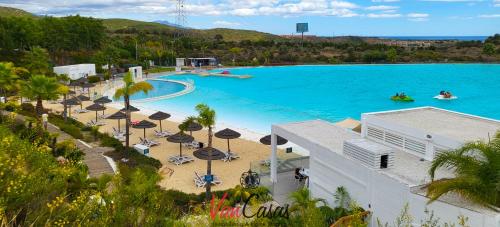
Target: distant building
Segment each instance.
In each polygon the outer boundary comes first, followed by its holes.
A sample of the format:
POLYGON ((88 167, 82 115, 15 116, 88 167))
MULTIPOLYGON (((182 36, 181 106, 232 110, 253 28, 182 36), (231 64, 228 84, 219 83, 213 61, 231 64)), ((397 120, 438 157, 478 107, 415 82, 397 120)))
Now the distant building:
MULTIPOLYGON (((309 178, 308 185, 313 197, 325 199, 331 207, 335 206, 334 195, 337 188, 341 186, 345 187, 352 198, 363 208, 372 212, 370 226, 376 226, 376 220, 392 225, 407 203, 409 207, 409 212, 415 225, 420 225, 420 221, 427 218, 426 209, 431 212, 442 222, 457 223, 458 217, 462 215, 468 218, 468 225, 480 227, 500 227, 500 213, 488 208, 469 202, 454 194, 443 195, 439 200, 429 204, 426 195, 426 187, 431 180, 428 172, 433 159, 439 153, 458 148, 467 142, 479 140, 488 141, 500 128, 500 121, 431 107, 418 108, 362 114, 361 134, 321 120, 316 120, 276 125, 272 125, 272 152, 270 176, 270 188, 274 198, 285 198, 289 192, 296 190, 297 185, 293 186, 293 171, 296 168, 306 167, 309 178), (290 161, 277 159, 276 136, 280 136, 309 152, 309 158, 290 161)), ((436 179, 455 177, 453 171, 446 169, 438 169, 436 179)))
POLYGON ((134 81, 137 80, 142 80, 143 76, 142 66, 136 66, 132 67, 128 67, 130 68, 128 69, 134 80, 134 81))
POLYGON ((54 73, 58 75, 66 74, 71 80, 75 80, 84 77, 96 75, 96 69, 95 64, 76 64, 78 65, 74 65, 58 66, 53 68, 54 73))
POLYGON ((212 57, 207 57, 205 58, 177 58, 176 61, 176 65, 177 67, 188 66, 194 67, 211 66, 216 66, 218 65, 218 61, 216 58, 212 57))

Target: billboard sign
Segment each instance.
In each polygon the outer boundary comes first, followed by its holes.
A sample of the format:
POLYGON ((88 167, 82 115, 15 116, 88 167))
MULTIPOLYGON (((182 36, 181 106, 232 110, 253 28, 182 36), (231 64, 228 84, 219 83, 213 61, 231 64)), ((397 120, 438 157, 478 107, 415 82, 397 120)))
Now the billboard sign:
POLYGON ((296 26, 296 32, 299 33, 304 33, 309 31, 308 28, 308 23, 297 23, 296 26))

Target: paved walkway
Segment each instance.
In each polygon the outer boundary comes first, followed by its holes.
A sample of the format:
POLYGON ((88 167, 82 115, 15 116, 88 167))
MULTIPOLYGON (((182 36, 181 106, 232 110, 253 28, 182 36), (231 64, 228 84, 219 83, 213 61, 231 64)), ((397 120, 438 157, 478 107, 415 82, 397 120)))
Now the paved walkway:
MULTIPOLYGON (((74 140, 77 147, 85 154, 83 162, 88 166, 89 174, 90 177, 98 177, 104 174, 114 175, 113 167, 111 165, 103 154, 108 151, 114 150, 113 148, 105 147, 93 147, 86 143, 78 139, 74 139, 73 137, 66 133, 62 131, 56 126, 49 123, 47 129, 51 133, 58 133, 58 142, 69 140, 74 140)), ((17 117, 19 120, 24 121, 24 116, 18 114, 17 117)))
MULTIPOLYGON (((103 154, 108 151, 114 150, 113 148, 105 147, 94 147, 78 139, 75 139, 75 145, 83 152, 85 153, 84 159, 83 161, 88 167, 90 177, 98 177, 102 175, 102 174, 106 174, 113 175, 114 171, 112 167, 108 161, 103 154)), ((49 123, 47 130, 52 133, 59 133, 58 141, 73 140, 74 138, 68 134, 62 131, 56 126, 49 123)))

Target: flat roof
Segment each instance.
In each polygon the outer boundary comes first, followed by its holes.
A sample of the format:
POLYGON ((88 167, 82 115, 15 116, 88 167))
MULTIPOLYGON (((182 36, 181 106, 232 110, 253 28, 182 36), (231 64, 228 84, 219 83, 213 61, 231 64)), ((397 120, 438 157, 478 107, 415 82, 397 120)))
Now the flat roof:
MULTIPOLYGON (((286 132, 293 135, 312 144, 316 144, 321 146, 348 159, 352 160, 361 164, 367 168, 374 169, 359 161, 343 154, 343 142, 354 139, 362 139, 361 135, 352 131, 322 120, 312 120, 310 121, 299 122, 276 125, 272 125, 286 132)), ((428 173, 431 163, 430 161, 422 161, 419 157, 394 148, 394 165, 390 168, 377 170, 379 172, 399 181, 407 184, 411 187, 428 183, 431 179, 428 173)), ((436 174, 436 179, 455 176, 450 171, 443 169, 439 169, 436 174)), ((297 138, 290 138, 278 133, 277 134, 287 139, 294 144, 301 145, 297 138)))
POLYGON ((369 113, 365 115, 371 115, 397 124, 422 130, 429 133, 444 136, 457 141, 464 142, 479 140, 488 141, 488 136, 493 137, 496 132, 500 130, 500 121, 477 116, 431 107, 419 107, 421 108, 404 109, 400 110, 369 113))
POLYGON ((369 151, 375 154, 386 154, 394 151, 395 149, 367 139, 362 138, 360 139, 354 139, 343 141, 357 146, 361 148, 369 151))

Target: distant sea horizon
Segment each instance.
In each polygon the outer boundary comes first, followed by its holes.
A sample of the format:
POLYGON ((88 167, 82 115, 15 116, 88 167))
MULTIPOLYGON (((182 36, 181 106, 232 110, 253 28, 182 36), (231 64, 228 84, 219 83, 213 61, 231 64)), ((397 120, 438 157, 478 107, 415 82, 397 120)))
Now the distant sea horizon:
POLYGON ((404 40, 450 40, 469 41, 484 41, 489 37, 487 36, 374 36, 377 38, 387 39, 404 40))

